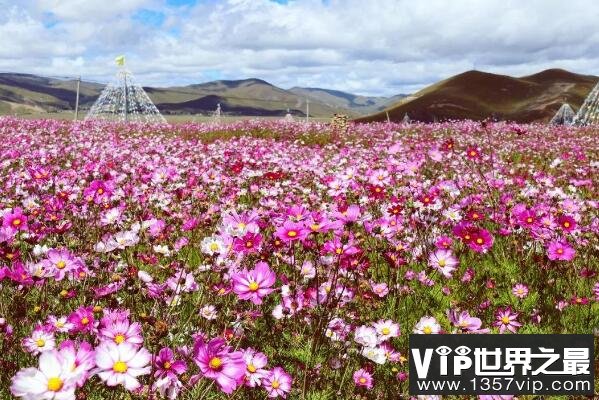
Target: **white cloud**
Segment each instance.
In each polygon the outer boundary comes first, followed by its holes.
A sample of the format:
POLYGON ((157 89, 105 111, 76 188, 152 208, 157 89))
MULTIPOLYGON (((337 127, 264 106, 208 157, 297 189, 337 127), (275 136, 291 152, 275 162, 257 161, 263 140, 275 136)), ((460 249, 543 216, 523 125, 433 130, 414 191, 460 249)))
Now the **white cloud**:
POLYGON ((530 0, 525 2, 510 0, 431 0, 424 2, 401 0, 295 0, 283 5, 267 0, 202 1, 192 7, 168 7, 165 0, 123 0, 108 2, 104 0, 25 0, 6 17, 0 19, 0 69, 21 72, 79 75, 108 80, 114 68, 112 61, 116 54, 127 53, 131 68, 144 84, 188 84, 217 76, 227 79, 258 77, 284 87, 299 86, 316 86, 372 94, 391 94, 414 91, 428 84, 471 68, 518 75, 530 74, 545 68, 559 67, 590 74, 599 74, 599 31, 595 28, 599 3, 586 0, 530 0), (141 10, 163 13, 164 22, 158 28, 133 17, 141 10))

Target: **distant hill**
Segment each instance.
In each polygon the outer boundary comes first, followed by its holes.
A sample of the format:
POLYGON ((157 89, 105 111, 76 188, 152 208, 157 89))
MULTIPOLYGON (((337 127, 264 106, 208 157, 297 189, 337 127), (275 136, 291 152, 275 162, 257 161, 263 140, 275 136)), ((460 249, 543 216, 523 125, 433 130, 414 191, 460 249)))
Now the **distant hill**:
POLYGON ((383 111, 356 120, 360 122, 383 121, 387 119, 386 111, 392 121, 401 121, 406 114, 413 120, 428 122, 455 119, 468 119, 479 120, 490 118, 520 122, 549 121, 564 102, 569 103, 576 112, 599 78, 594 76, 582 75, 559 69, 550 69, 532 75, 519 78, 477 71, 469 71, 452 77, 434 84, 401 100, 383 111))
MULTIPOLYGON (((223 80, 183 86, 155 88, 143 87, 162 113, 169 114, 209 114, 215 110, 218 103, 225 114, 259 116, 284 116, 288 108, 293 115, 304 116, 306 108, 306 97, 305 93, 282 89, 260 79, 244 79, 242 80, 223 80)), ((26 74, 11 74, 0 74, 0 114, 14 114, 51 112, 74 109, 76 81, 61 80, 26 74)), ((329 117, 336 113, 344 113, 354 117, 376 111, 376 108, 367 110, 362 106, 370 104, 371 99, 340 92, 330 91, 349 99, 346 103, 330 101, 326 102, 310 96, 310 115, 316 117, 329 117)), ((80 87, 80 106, 82 113, 86 112, 102 91, 104 85, 82 81, 80 87)))
POLYGON ((305 98, 328 105, 334 108, 341 108, 351 110, 361 114, 365 114, 372 113, 383 110, 387 106, 394 103, 407 95, 399 95, 391 97, 373 97, 356 95, 342 91, 318 88, 309 88, 295 87, 288 90, 291 92, 305 98))

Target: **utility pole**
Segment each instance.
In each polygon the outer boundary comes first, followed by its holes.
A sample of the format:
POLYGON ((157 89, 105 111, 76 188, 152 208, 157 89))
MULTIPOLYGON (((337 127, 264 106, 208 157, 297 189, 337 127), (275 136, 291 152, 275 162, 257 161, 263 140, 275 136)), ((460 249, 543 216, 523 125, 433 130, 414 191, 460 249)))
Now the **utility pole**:
POLYGON ((306 123, 310 122, 309 121, 309 100, 310 99, 306 98, 306 123))
POLYGON ((78 120, 78 116, 79 100, 80 88, 81 76, 78 76, 77 80, 76 91, 76 97, 75 112, 75 116, 74 120, 76 121, 78 120))
POLYGON ((390 123, 390 117, 388 111, 384 111, 386 112, 387 122, 388 123, 390 123))
POLYGON ((128 120, 128 96, 127 79, 127 75, 128 74, 124 73, 124 119, 126 123, 128 120))

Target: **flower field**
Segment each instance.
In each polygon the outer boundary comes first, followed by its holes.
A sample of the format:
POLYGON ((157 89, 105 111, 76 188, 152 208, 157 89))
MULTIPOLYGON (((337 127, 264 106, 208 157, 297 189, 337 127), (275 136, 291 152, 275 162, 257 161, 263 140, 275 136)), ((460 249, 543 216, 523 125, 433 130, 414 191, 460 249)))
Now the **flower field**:
POLYGON ((153 126, 1 119, 0 127, 0 399, 254 399, 277 398, 322 400, 408 398, 408 334, 599 333, 599 228, 598 199, 599 135, 596 129, 464 122, 424 125, 375 124, 350 126, 348 132, 333 132, 328 125, 249 121, 215 126, 193 124, 153 126))

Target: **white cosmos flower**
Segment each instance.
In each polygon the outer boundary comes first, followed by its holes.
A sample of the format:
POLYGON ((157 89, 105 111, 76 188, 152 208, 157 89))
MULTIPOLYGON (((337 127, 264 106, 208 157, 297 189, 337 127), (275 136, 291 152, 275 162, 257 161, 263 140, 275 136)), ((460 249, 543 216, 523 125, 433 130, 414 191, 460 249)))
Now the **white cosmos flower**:
POLYGON ((375 347, 364 347, 361 353, 363 356, 374 362, 378 364, 385 364, 385 363, 387 359, 385 350, 381 348, 375 347))
POLYGON ((375 329, 371 327, 362 325, 364 326, 357 327, 354 333, 354 339, 357 343, 362 345, 366 347, 374 347, 378 345, 379 341, 377 333, 375 329))
POLYGON ((151 359, 151 354, 143 347, 139 349, 135 346, 126 342, 119 344, 109 341, 104 341, 96 349, 96 363, 97 367, 94 371, 107 386, 123 385, 126 389, 132 391, 142 386, 137 379, 138 376, 145 375, 151 372, 151 367, 148 365, 151 359))
POLYGON ((75 391, 78 374, 73 373, 70 361, 65 358, 56 350, 53 350, 42 353, 39 359, 39 368, 28 368, 20 370, 12 379, 10 389, 13 395, 28 400, 75 400, 75 391))

